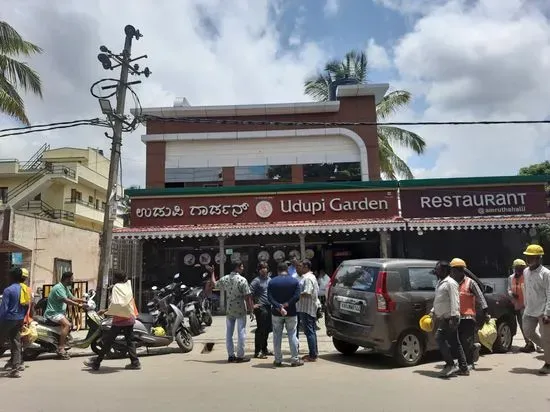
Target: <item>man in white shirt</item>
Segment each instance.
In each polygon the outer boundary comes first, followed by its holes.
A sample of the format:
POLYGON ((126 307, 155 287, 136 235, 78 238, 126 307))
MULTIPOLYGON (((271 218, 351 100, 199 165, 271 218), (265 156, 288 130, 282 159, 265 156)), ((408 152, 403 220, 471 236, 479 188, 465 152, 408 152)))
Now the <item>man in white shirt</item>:
POLYGON ((538 373, 546 375, 550 374, 550 270, 546 268, 542 265, 542 258, 544 254, 543 248, 539 245, 532 244, 527 247, 524 253, 528 266, 524 271, 525 299, 525 306, 523 318, 523 330, 527 338, 538 346, 542 347, 544 354, 544 364, 538 373), (541 336, 536 331, 537 326, 540 326, 541 336))
POLYGON ((298 264, 297 269, 298 273, 302 275, 300 281, 301 293, 300 298, 296 305, 299 319, 308 343, 309 354, 303 357, 304 362, 316 362, 318 355, 318 351, 316 329, 316 324, 318 293, 319 288, 316 277, 311 271, 311 262, 308 260, 304 260, 298 264))
POLYGON ((437 263, 434 272, 439 280, 436 287, 433 307, 430 314, 435 320, 437 329, 435 337, 440 351, 446 365, 442 371, 441 376, 446 378, 454 374, 459 374, 465 376, 469 375, 469 371, 464 351, 458 336, 458 329, 460 318, 460 307, 459 288, 458 284, 450 275, 450 266, 448 262, 441 261, 437 263), (453 353, 458 353, 458 367, 454 364, 453 353))
POLYGON ((318 283, 319 287, 319 299, 322 305, 323 309, 324 309, 326 302, 326 293, 330 279, 330 278, 323 269, 319 269, 319 275, 317 278, 318 283))

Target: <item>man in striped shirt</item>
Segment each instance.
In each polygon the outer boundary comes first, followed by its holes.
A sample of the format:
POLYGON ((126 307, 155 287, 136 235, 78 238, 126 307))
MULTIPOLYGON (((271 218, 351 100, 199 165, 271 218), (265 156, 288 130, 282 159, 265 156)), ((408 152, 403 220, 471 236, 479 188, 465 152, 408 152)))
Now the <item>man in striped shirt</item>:
POLYGON ((309 354, 303 357, 304 362, 316 362, 318 355, 316 328, 317 306, 319 286, 316 278, 311 269, 311 263, 308 259, 301 262, 296 267, 298 274, 302 275, 300 281, 300 285, 301 291, 300 298, 297 304, 297 310, 299 319, 308 343, 309 354))

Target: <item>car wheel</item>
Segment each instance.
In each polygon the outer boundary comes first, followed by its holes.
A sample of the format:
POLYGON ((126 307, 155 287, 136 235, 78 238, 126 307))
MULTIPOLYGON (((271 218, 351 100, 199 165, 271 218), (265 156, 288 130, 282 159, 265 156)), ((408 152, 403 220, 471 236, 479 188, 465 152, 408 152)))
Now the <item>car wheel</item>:
POLYGON ((337 351, 346 356, 350 356, 354 354, 358 350, 359 346, 354 344, 353 344, 333 338, 333 344, 337 351))
POLYGON ((424 343, 419 333, 415 331, 407 331, 400 336, 396 343, 394 353, 394 359, 399 366, 407 367, 416 365, 420 362, 424 355, 424 343))
POLYGON ((498 322, 497 327, 497 338, 493 346, 493 352, 502 353, 506 353, 510 351, 512 347, 513 338, 512 327, 507 319, 498 322))

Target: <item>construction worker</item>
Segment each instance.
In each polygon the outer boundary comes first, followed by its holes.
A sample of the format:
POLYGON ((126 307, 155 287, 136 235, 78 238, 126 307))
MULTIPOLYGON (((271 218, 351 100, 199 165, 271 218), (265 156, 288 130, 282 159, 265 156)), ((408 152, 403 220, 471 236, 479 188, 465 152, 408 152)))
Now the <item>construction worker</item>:
POLYGON ((527 339, 531 341, 536 345, 542 347, 544 354, 544 364, 538 373, 546 375, 550 374, 550 270, 542 265, 542 258, 544 254, 544 250, 540 245, 532 244, 527 247, 523 254, 525 255, 528 267, 524 270, 525 300, 525 307, 523 317, 523 329, 527 339), (537 326, 540 326, 541 336, 536 331, 537 326))
POLYGON ((451 277, 459 284, 460 314, 460 322, 458 328, 458 333, 460 342, 464 350, 469 370, 475 369, 475 363, 479 358, 480 344, 475 342, 477 310, 476 312, 477 303, 481 306, 486 321, 490 320, 487 303, 476 281, 467 276, 466 269, 466 263, 463 259, 455 258, 450 262, 451 270, 451 277))
POLYGON ((446 364, 441 373, 441 377, 447 378, 455 374, 466 376, 470 374, 463 349, 459 339, 457 330, 460 318, 460 305, 459 290, 457 282, 450 275, 449 262, 439 261, 435 267, 434 272, 438 278, 433 305, 430 315, 435 319, 436 329, 435 339, 437 343, 442 356, 446 364), (453 358, 453 352, 458 354, 458 368, 456 365, 453 358))
POLYGON ((527 265, 523 259, 515 259, 513 262, 513 268, 514 272, 508 279, 508 294, 515 308, 515 316, 520 329, 525 340, 525 346, 520 350, 525 353, 530 353, 536 350, 533 342, 526 338, 523 329, 523 317, 525 306, 525 298, 524 271, 527 265))

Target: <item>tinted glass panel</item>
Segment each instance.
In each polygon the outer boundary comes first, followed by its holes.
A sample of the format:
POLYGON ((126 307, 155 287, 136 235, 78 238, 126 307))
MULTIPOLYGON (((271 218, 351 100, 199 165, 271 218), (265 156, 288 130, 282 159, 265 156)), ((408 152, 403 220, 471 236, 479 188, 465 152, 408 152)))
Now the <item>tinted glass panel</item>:
POLYGON ((433 273, 433 267, 428 268, 410 268, 408 269, 410 289, 412 291, 435 291, 435 287, 437 283, 437 279, 433 273))
POLYGON ((376 280, 379 269, 378 267, 355 266, 347 265, 339 268, 334 281, 334 286, 351 288, 351 289, 363 291, 374 292, 376 285, 376 280))

